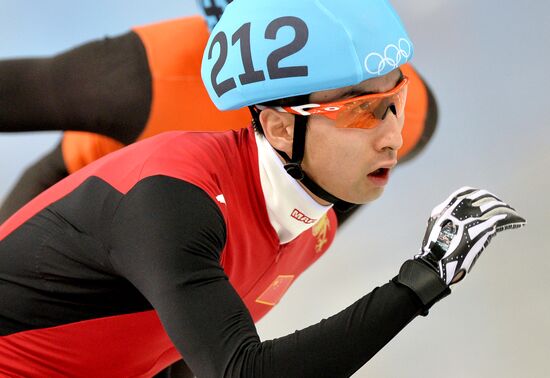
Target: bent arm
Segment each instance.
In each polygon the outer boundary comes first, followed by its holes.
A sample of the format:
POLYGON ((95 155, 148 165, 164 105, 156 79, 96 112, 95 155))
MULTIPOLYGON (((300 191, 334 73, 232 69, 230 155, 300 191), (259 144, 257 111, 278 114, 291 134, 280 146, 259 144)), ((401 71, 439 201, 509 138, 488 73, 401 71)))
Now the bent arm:
POLYGON ((394 280, 374 290, 341 312, 312 326, 281 338, 261 342, 249 312, 229 281, 219 262, 226 238, 224 220, 216 204, 199 188, 179 180, 159 176, 143 180, 126 195, 119 207, 113 226, 112 262, 114 267, 137 287, 155 308, 168 334, 194 373, 202 377, 348 377, 370 359, 416 316, 422 311, 423 305, 414 291, 394 280))

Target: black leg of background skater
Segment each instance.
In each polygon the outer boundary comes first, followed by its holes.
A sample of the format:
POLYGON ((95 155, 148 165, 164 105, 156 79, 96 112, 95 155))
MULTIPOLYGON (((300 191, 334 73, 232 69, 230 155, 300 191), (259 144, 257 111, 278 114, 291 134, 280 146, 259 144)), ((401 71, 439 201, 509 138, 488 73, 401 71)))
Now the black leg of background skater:
POLYGON ((2 223, 29 201, 46 189, 68 175, 62 155, 61 144, 60 142, 53 150, 48 153, 38 161, 26 169, 8 194, 5 200, 0 206, 0 224, 2 223))

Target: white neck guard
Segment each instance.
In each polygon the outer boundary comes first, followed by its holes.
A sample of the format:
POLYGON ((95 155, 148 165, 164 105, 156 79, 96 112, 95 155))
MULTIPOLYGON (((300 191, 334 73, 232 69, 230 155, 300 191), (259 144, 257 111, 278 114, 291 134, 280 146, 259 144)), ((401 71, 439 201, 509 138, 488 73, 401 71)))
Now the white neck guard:
POLYGON ((284 166, 273 148, 264 136, 256 132, 255 136, 258 149, 259 168, 261 184, 271 225, 277 233, 281 244, 288 243, 315 224, 333 205, 324 206, 318 203, 285 171, 284 166))

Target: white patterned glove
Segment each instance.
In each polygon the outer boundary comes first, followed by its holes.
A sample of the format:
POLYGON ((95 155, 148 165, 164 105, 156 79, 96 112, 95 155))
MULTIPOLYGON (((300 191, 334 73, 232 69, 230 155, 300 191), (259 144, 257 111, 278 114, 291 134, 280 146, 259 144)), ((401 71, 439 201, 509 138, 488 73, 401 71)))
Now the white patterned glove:
POLYGON ((463 187, 453 193, 442 203, 433 209, 427 227, 420 253, 414 256, 414 260, 421 260, 433 268, 447 285, 459 282, 471 269, 493 236, 500 231, 524 226, 525 221, 514 209, 486 190, 481 190, 468 187, 463 187))

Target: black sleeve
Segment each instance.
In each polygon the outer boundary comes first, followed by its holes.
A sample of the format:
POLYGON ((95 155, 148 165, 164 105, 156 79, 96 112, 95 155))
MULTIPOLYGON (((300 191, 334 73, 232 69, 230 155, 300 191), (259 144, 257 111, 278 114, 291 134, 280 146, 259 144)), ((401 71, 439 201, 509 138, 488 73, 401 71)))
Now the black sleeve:
POLYGON ((194 373, 200 377, 348 377, 371 358, 423 309, 424 304, 410 287, 394 280, 374 290, 341 312, 312 326, 278 339, 261 342, 249 313, 219 264, 220 255, 226 240, 224 220, 218 207, 203 191, 192 185, 172 178, 158 176, 141 180, 121 201, 112 226, 111 259, 114 267, 134 285, 150 302, 156 310, 168 334, 194 373))
POLYGON ((24 205, 39 194, 68 175, 62 155, 61 142, 52 150, 35 163, 26 169, 13 187, 0 207, 0 224, 12 215, 24 205))
POLYGON ((118 37, 91 42, 49 58, 2 60, 0 64, 0 131, 5 132, 40 131, 45 130, 70 130, 94 132, 108 136, 126 144, 133 142, 144 129, 149 115, 152 95, 151 75, 145 49, 139 37, 133 31, 118 37))
POLYGON ((195 376, 190 369, 187 364, 183 360, 179 360, 167 368, 160 372, 155 375, 154 378, 194 378, 195 376))

